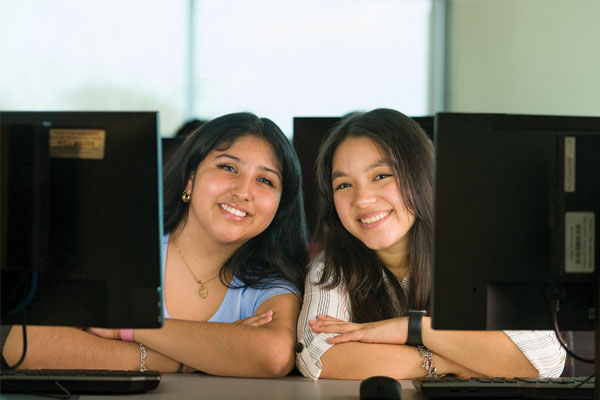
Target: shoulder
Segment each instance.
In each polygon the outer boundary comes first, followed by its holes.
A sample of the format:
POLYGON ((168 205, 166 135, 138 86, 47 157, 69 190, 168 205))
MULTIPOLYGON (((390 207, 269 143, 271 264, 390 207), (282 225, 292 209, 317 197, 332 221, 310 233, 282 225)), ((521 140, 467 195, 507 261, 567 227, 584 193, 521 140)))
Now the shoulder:
POLYGON ((342 282, 334 286, 329 286, 328 283, 332 283, 333 276, 329 276, 326 282, 321 283, 321 280, 325 271, 325 257, 324 252, 320 252, 309 264, 307 278, 305 283, 304 298, 304 302, 310 302, 311 299, 322 298, 327 298, 327 301, 338 299, 334 303, 345 302, 344 298, 347 296, 347 292, 344 287, 344 283, 342 282))
POLYGON ((324 251, 321 251, 309 262, 308 267, 308 272, 307 276, 309 277, 311 281, 316 280, 320 280, 324 270, 325 265, 324 261, 325 257, 324 251))
POLYGON ((244 283, 235 276, 231 283, 233 287, 229 289, 231 301, 239 302, 242 309, 244 317, 254 315, 258 307, 267 300, 272 298, 281 294, 292 294, 299 295, 301 291, 290 282, 284 279, 271 279, 264 281, 260 287, 256 287, 244 286, 244 283))
POLYGON ((230 284, 230 290, 238 293, 242 297, 246 297, 257 296, 264 293, 275 291, 279 291, 293 293, 297 294, 299 291, 293 283, 283 278, 270 278, 262 280, 259 284, 250 286, 236 276, 234 276, 230 284))

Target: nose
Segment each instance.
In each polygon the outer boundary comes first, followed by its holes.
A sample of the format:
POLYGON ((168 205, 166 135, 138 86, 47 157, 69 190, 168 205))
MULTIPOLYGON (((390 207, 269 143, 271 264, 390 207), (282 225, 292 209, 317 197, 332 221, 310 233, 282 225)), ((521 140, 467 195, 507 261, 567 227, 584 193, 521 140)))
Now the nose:
POLYGON ((355 193, 355 197, 354 201, 357 207, 362 208, 366 208, 372 204, 375 203, 376 199, 375 193, 366 185, 356 185, 355 193))
POLYGON ((244 201, 246 202, 252 200, 253 186, 254 180, 249 176, 239 176, 234 182, 232 186, 232 196, 240 201, 244 201))

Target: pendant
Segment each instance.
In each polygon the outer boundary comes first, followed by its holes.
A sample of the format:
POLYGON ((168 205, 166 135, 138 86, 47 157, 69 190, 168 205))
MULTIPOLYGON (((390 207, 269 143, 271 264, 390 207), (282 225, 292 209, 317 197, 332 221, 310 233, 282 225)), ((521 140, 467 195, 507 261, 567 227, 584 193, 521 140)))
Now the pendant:
POLYGON ((208 294, 208 290, 205 285, 201 282, 198 282, 199 286, 197 290, 197 294, 200 298, 205 299, 207 298, 208 294))

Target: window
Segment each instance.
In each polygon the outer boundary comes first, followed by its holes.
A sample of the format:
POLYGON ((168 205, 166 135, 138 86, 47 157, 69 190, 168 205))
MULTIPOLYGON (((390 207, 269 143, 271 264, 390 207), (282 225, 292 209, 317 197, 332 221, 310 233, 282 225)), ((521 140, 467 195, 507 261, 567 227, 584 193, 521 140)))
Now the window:
POLYGON ((351 111, 383 106, 397 109, 409 115, 427 115, 429 27, 430 0, 307 0, 294 2, 229 0, 127 1, 24 1, 1 1, 0 8, 0 108, 7 110, 156 110, 160 112, 161 135, 170 136, 189 118, 210 119, 228 112, 247 110, 272 119, 290 136, 293 116, 341 115, 351 111))

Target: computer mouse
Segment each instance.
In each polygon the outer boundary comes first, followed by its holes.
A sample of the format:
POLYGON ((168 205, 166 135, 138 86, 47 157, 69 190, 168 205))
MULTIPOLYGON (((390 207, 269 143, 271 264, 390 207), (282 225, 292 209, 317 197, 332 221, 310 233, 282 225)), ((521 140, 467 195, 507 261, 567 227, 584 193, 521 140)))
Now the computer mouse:
POLYGON ((373 400, 377 399, 382 400, 400 400, 401 398, 402 388, 400 383, 395 379, 385 376, 373 376, 362 381, 360 385, 360 400, 373 400))

